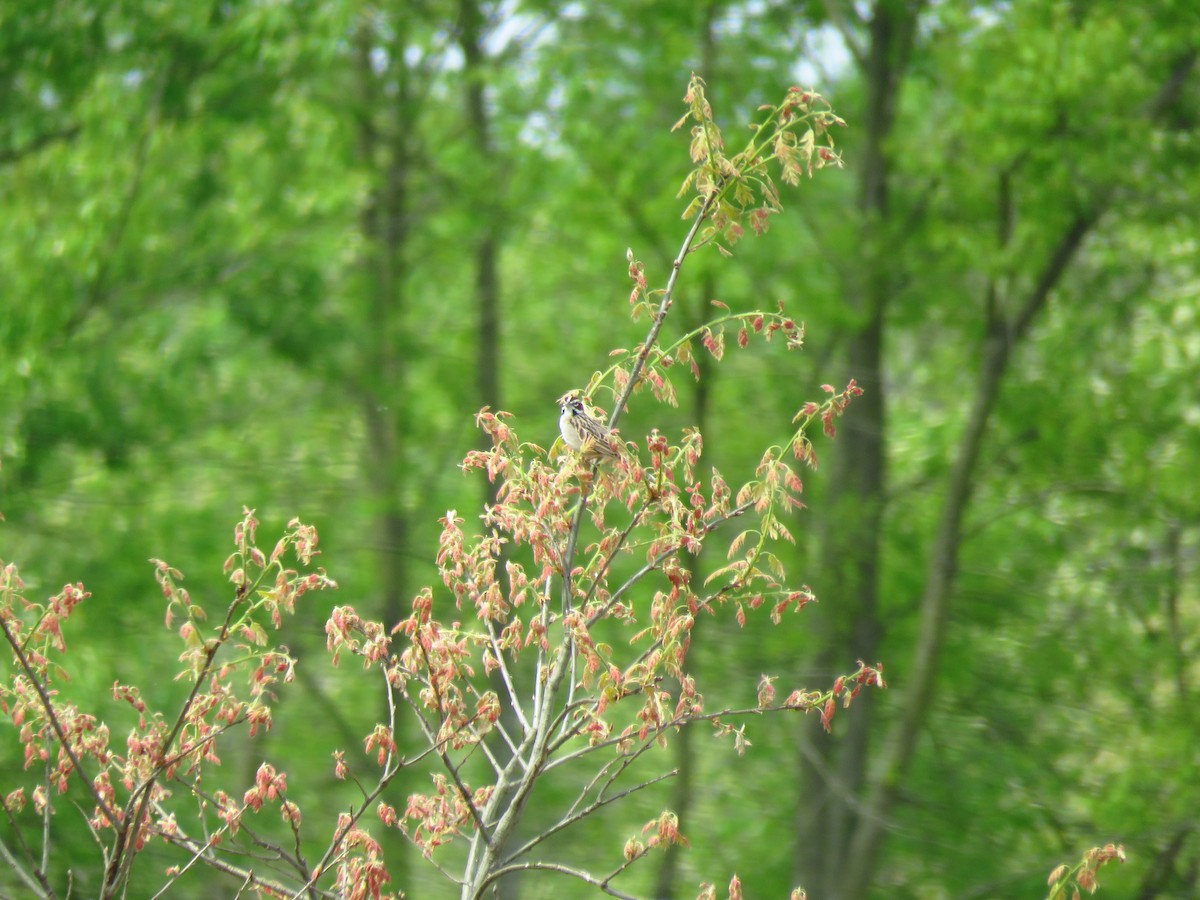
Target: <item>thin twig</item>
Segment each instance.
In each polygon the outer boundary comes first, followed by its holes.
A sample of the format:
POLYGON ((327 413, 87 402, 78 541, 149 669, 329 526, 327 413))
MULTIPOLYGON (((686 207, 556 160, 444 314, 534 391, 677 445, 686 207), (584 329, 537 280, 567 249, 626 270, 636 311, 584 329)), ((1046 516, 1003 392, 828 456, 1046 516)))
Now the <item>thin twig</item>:
MULTIPOLYGON (((684 549, 684 544, 680 542, 662 551, 642 566, 611 594, 607 603, 591 615, 586 622, 589 627, 609 612, 627 591, 636 585, 645 575, 659 567, 667 559, 684 549)), ((706 525, 702 537, 705 537, 717 528, 734 518, 741 516, 751 508, 756 501, 751 500, 741 504, 706 525)))
MULTIPOLYGON (((334 859, 341 855, 340 847, 346 836, 366 812, 368 808, 383 792, 400 771, 417 760, 398 759, 389 751, 385 761, 385 768, 374 788, 365 795, 357 811, 352 808, 343 827, 336 831, 328 847, 302 887, 291 895, 290 900, 298 900, 302 895, 311 891, 322 874, 326 872, 334 859)), ((394 692, 385 666, 381 666, 380 671, 385 683, 390 733, 394 735, 395 709, 394 692)), ((420 758, 436 751, 440 744, 435 739, 426 751, 420 754, 420 758)), ((407 700, 408 693, 401 691, 407 700)))
POLYGON ((0 618, 0 625, 3 629, 5 637, 12 648, 21 668, 29 679, 37 693, 47 719, 55 733, 61 747, 71 761, 74 770, 85 785, 100 811, 114 826, 118 820, 117 814, 95 786, 92 780, 84 776, 81 762, 66 734, 48 692, 41 679, 35 672, 26 655, 18 644, 4 619, 0 618))
POLYGON ((104 889, 101 896, 110 896, 117 883, 127 876, 134 854, 125 852, 130 844, 131 828, 136 832, 147 815, 147 808, 153 788, 168 766, 166 755, 174 745, 188 720, 192 708, 203 684, 212 670, 216 655, 230 638, 234 612, 244 604, 249 593, 240 588, 235 598, 229 605, 226 616, 217 637, 210 642, 206 649, 204 662, 194 678, 189 694, 181 708, 174 724, 163 743, 160 758, 146 778, 132 792, 124 808, 125 818, 117 828, 116 820, 111 820, 117 829, 112 858, 105 876, 104 889))
MULTIPOLYGON (((485 840, 490 844, 491 840, 489 830, 481 814, 460 774, 460 766, 455 766, 446 750, 439 750, 438 755, 442 762, 444 767, 450 774, 459 790, 462 800, 469 810, 477 828, 483 835, 485 840)), ((434 677, 428 654, 423 642, 417 641, 415 645, 419 648, 425 663, 426 670, 430 672, 430 686, 434 694, 439 714, 442 715, 443 703, 442 696, 434 677)), ((439 734, 446 724, 446 720, 443 716, 439 734)))
POLYGON ((616 542, 604 560, 598 572, 593 576, 591 585, 581 604, 585 606, 595 595, 601 582, 604 578, 617 555, 623 550, 635 528, 640 524, 643 517, 649 509, 649 501, 646 501, 635 513, 626 527, 619 536, 616 542))
POLYGON ((497 661, 497 667, 501 673, 502 680, 508 693, 510 701, 510 706, 521 727, 522 731, 527 731, 529 726, 524 714, 516 688, 504 658, 504 653, 500 647, 496 636, 494 623, 490 619, 485 622, 489 640, 494 655, 497 661))
POLYGON ((605 893, 622 900, 639 900, 633 895, 629 895, 611 888, 608 884, 608 880, 620 872, 623 866, 606 879, 599 879, 582 870, 572 868, 564 864, 545 862, 528 862, 510 865, 498 870, 485 880, 481 888, 505 875, 516 872, 536 870, 556 872, 574 877, 598 888, 605 893))
MULTIPOLYGON (((242 879, 244 885, 248 883, 252 886, 261 886, 272 892, 273 896, 283 896, 287 894, 288 889, 282 885, 256 875, 253 870, 237 866, 218 855, 210 853, 211 847, 198 839, 189 837, 182 833, 170 834, 160 833, 160 837, 168 843, 180 847, 193 855, 174 877, 170 880, 153 896, 157 898, 164 895, 180 876, 199 860, 209 867, 226 875, 242 879)), ((317 897, 334 898, 336 894, 318 889, 317 897)))
POLYGON ((32 891, 42 897, 53 898, 55 894, 44 870, 38 868, 31 849, 25 841, 21 829, 7 804, 1 802, 15 838, 33 873, 32 875, 24 869, 5 843, 0 839, 0 854, 9 866, 32 891))
POLYGON ((657 311, 654 316, 650 329, 634 362, 624 389, 618 397, 607 424, 610 429, 615 427, 633 391, 636 386, 672 303, 675 286, 685 258, 691 251, 694 240, 701 226, 707 218, 720 192, 714 189, 705 198, 675 259, 657 311))
POLYGON ((502 865, 506 865, 518 859, 543 841, 573 824, 593 814, 600 809, 653 785, 676 776, 679 770, 671 770, 640 783, 608 797, 599 797, 586 807, 568 815, 559 821, 540 832, 508 856, 502 865))

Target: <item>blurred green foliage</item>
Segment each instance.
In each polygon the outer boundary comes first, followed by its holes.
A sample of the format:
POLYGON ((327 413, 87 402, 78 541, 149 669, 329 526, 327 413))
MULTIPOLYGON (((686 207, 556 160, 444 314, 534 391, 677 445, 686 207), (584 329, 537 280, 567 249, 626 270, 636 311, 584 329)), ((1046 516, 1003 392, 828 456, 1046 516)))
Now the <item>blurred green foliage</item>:
MULTIPOLYGON (((645 260, 652 287, 662 283, 681 232, 676 190, 688 168, 685 138, 669 133, 690 70, 701 70, 728 135, 789 83, 812 80, 850 125, 842 137, 849 166, 789 193, 767 236, 694 260, 664 336, 685 332, 718 298, 736 310, 783 302, 808 325, 808 352, 735 354, 709 369, 706 455, 732 479, 746 475, 830 373, 855 317, 843 297, 864 264, 854 196, 865 87, 834 26, 866 3, 483 4, 486 97, 493 152, 481 155, 465 115, 466 70, 455 37, 463 3, 0 2, 0 559, 18 562, 34 596, 80 580, 93 594, 67 633, 75 690, 103 700, 114 680, 140 685, 149 704, 170 707, 182 694, 148 558, 182 568, 192 593, 218 603, 230 590, 220 571, 241 506, 256 507, 269 534, 295 515, 318 526, 336 601, 382 615, 387 592, 409 596, 430 579, 440 514, 478 509, 485 487, 456 469, 477 436, 479 333, 474 252, 486 227, 498 240, 500 396, 523 439, 548 447, 555 437, 555 398, 607 365, 607 352, 642 336, 626 315, 625 247, 645 260), (388 514, 409 523, 399 546, 379 526, 388 514), (387 421, 394 447, 380 448, 377 423, 387 421)), ((1003 384, 974 483, 937 695, 888 834, 874 896, 927 898, 1036 895, 1053 865, 1108 839, 1125 842, 1130 862, 1100 877, 1113 896, 1194 897, 1197 883, 1197 562, 1200 348, 1196 239, 1200 170, 1195 76, 1153 126, 1138 118, 1187 48, 1185 6, 1034 2, 1015 4, 943 3, 923 10, 892 137, 891 301, 886 346, 888 486, 880 591, 883 659, 894 691, 869 697, 882 738, 909 665, 925 561, 974 382, 986 283, 1027 287, 1055 235, 1079 206, 1105 199, 1100 220, 1017 355, 1003 384), (997 242, 997 175, 1017 170, 1011 240, 997 242)), ((810 733, 781 720, 752 722, 747 756, 700 736, 678 896, 739 872, 750 896, 783 896, 798 880, 792 834, 807 810, 794 771, 810 733)), ((330 597, 302 606, 285 639, 301 662, 269 734, 231 741, 224 756, 231 784, 248 786, 262 758, 284 771, 319 844, 353 794, 332 778, 331 749, 356 754, 382 704, 376 686, 327 663, 323 627, 330 597)), ((810 619, 834 621, 840 598, 823 594, 816 560, 824 470, 809 475, 810 510, 796 517, 793 573, 823 600, 783 626, 703 624, 691 657, 718 690, 713 707, 750 698, 760 673, 782 671, 821 686, 832 674, 806 667, 816 650, 810 619)), ((666 787, 611 819, 590 821, 565 852, 599 868, 670 799, 666 787)), ((58 800, 52 843, 76 868, 76 891, 95 891, 94 846, 73 806, 58 800)), ((635 402, 621 429, 629 439, 690 424, 698 397, 681 374, 679 410, 635 402)), ((418 898, 455 893, 396 839, 386 847, 401 889, 418 898)), ((0 790, 20 775, 22 751, 9 721, 0 724, 0 790)), ((523 882, 521 897, 584 896, 584 888, 556 878, 523 882)), ((135 886, 149 897, 167 860, 152 849, 135 886)), ((217 896, 230 886, 197 871, 185 889, 217 896)), ((654 874, 646 868, 628 887, 647 894, 654 874)), ((128 713, 111 703, 114 735, 128 713)))

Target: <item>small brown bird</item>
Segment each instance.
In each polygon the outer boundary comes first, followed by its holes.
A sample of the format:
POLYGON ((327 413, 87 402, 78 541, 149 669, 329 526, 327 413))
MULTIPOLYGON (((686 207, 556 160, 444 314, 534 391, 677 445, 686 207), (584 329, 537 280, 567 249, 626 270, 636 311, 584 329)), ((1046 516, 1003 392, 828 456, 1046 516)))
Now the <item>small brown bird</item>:
POLYGON ((569 392, 559 399, 560 412, 559 427, 564 443, 573 450, 579 451, 585 460, 606 459, 615 459, 619 457, 618 443, 613 437, 611 430, 589 414, 578 392, 569 392))

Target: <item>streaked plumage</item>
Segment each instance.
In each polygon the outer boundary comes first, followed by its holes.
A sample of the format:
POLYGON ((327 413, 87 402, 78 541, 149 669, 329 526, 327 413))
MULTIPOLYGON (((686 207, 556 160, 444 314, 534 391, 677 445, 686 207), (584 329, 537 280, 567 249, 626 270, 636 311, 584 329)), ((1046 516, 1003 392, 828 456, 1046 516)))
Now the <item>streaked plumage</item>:
POLYGON ((616 459, 619 455, 616 442, 613 438, 609 429, 589 414, 582 400, 577 393, 571 392, 559 399, 560 414, 559 427, 564 443, 573 450, 580 451, 585 459, 616 459))

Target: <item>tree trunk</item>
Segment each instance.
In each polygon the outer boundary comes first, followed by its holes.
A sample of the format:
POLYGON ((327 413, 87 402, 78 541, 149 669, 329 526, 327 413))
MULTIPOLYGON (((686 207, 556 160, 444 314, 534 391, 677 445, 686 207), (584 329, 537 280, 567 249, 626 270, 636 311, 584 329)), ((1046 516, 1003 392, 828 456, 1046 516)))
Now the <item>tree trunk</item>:
MULTIPOLYGON (((358 86, 357 130, 360 159, 373 174, 373 186, 360 219, 367 247, 365 315, 360 324, 361 366, 353 374, 367 436, 364 464, 374 523, 380 613, 385 624, 392 625, 404 617, 407 597, 407 545, 409 524, 403 504, 405 439, 407 432, 406 375, 403 350, 405 303, 404 253, 408 234, 408 182, 412 155, 408 136, 414 129, 407 74, 400 64, 390 86, 395 92, 379 91, 381 77, 372 68, 371 55, 378 39, 365 16, 354 32, 358 86)), ((399 885, 406 882, 409 867, 404 853, 391 862, 391 875, 399 885)), ((393 738, 401 749, 406 743, 398 725, 393 738)))
MULTIPOLYGON (((1028 332, 1069 269, 1087 235, 1093 230, 1110 198, 1104 195, 1075 213, 1054 242, 1028 292, 1007 305, 995 284, 989 286, 986 301, 986 327, 977 387, 947 487, 931 551, 920 606, 917 644, 906 681, 900 716, 883 749, 882 771, 865 798, 844 866, 842 888, 831 897, 864 898, 877 870, 886 824, 915 755, 917 739, 928 716, 947 625, 962 536, 962 525, 968 506, 983 439, 1015 348, 1028 332), (1004 306, 1014 307, 1011 315, 1005 315, 1004 306)), ((1156 96, 1144 107, 1147 118, 1156 119, 1176 101, 1196 63, 1197 53, 1191 50, 1175 63, 1156 96)), ((997 204, 998 242, 1001 252, 1007 243, 1013 214, 1009 180, 1019 163, 1000 177, 997 204)))
MULTIPOLYGON (((866 81, 865 139, 859 171, 860 269, 847 279, 847 300, 856 314, 856 325, 847 338, 839 384, 854 377, 865 393, 851 405, 842 421, 839 443, 831 453, 829 488, 821 506, 821 563, 814 580, 833 622, 825 618, 820 649, 805 671, 821 679, 852 666, 856 659, 875 662, 882 633, 877 607, 882 518, 886 478, 885 431, 886 400, 882 374, 886 308, 893 289, 891 257, 896 251, 888 217, 889 161, 885 145, 891 132, 897 96, 915 28, 917 5, 879 2, 873 6, 867 47, 855 51, 866 81)), ((845 866, 845 854, 858 819, 859 801, 868 762, 871 704, 855 704, 838 736, 826 735, 814 721, 803 721, 798 762, 802 791, 797 810, 796 878, 812 895, 837 900, 845 866)))

